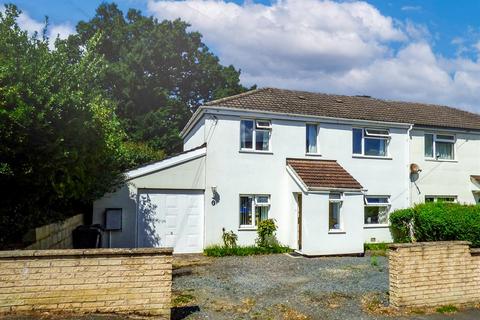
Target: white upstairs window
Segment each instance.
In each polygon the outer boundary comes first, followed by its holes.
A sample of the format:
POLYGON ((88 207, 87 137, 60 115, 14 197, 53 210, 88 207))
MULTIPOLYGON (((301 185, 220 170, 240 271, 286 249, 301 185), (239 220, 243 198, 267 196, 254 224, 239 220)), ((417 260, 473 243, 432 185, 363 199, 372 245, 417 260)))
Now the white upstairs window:
POLYGON ((318 154, 318 136, 319 128, 318 124, 314 124, 308 123, 306 125, 306 153, 309 154, 318 154))
POLYGON ((240 131, 240 150, 265 151, 270 151, 271 128, 271 122, 267 120, 241 120, 240 131))
POLYGON ((386 129, 362 128, 352 128, 352 152, 354 155, 358 155, 378 157, 388 157, 388 145, 391 137, 389 131, 386 129))
POLYGON ((425 158, 433 159, 450 160, 454 160, 455 156, 455 136, 453 135, 442 134, 426 133, 424 137, 425 144, 424 149, 425 158))

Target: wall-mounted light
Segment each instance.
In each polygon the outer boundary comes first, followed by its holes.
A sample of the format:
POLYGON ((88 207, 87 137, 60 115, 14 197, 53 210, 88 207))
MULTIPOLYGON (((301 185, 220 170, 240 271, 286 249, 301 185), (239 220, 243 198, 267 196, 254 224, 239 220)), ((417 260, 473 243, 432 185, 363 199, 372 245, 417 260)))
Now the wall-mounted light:
POLYGON ((212 198, 211 202, 212 206, 214 206, 219 202, 220 198, 220 197, 217 191, 217 186, 211 186, 212 196, 212 198))

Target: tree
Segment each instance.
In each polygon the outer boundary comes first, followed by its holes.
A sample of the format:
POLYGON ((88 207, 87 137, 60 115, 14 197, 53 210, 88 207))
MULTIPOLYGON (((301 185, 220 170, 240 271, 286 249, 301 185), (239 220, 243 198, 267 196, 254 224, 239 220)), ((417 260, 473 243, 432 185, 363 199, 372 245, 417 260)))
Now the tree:
POLYGON ((91 38, 82 50, 76 50, 57 40, 55 50, 49 50, 47 38, 36 35, 30 36, 20 29, 16 21, 20 13, 15 6, 9 4, 0 16, 0 91, 0 177, 2 188, 2 196, 0 202, 0 247, 12 242, 20 240, 23 233, 30 228, 62 218, 110 190, 121 180, 122 141, 124 134, 115 113, 115 105, 107 96, 100 81, 106 75, 105 62, 95 48, 101 35, 91 38))
POLYGON ((222 66, 217 58, 201 40, 201 35, 197 32, 188 32, 189 24, 180 20, 158 22, 156 18, 143 16, 140 11, 130 9, 125 17, 116 5, 104 3, 99 6, 94 17, 86 22, 79 22, 77 26, 77 34, 70 36, 67 42, 73 52, 84 45, 99 33, 103 34, 95 48, 96 52, 103 55, 109 63, 103 81, 103 86, 117 103, 117 113, 121 120, 129 139, 139 144, 145 143, 156 150, 163 150, 168 154, 180 150, 182 144, 179 133, 197 107, 203 102, 242 92, 246 90, 240 83, 239 78, 240 73, 232 66, 222 66))

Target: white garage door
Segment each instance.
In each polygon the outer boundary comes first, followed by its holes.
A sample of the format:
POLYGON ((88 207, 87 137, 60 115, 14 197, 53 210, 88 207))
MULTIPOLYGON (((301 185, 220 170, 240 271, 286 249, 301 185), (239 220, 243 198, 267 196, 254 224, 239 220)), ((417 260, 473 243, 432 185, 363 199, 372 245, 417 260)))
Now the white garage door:
POLYGON ((203 235, 204 207, 203 203, 204 199, 203 191, 163 190, 145 190, 139 192, 138 215, 138 247, 173 247, 175 253, 197 253, 203 251, 203 235))

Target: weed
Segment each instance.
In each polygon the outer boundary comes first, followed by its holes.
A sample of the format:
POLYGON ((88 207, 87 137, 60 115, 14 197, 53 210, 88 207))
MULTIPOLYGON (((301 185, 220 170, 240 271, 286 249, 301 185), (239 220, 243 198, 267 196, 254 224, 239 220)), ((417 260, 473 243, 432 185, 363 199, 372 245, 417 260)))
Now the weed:
POLYGON ((375 256, 371 256, 370 262, 371 266, 376 267, 379 265, 377 256, 373 255, 375 256))
POLYGON ((195 300, 195 298, 192 294, 181 292, 174 292, 173 295, 172 303, 173 307, 177 307, 184 306, 188 305, 189 303, 195 300))
POLYGON ((440 313, 444 314, 445 313, 454 313, 458 311, 458 308, 452 305, 444 305, 446 306, 442 306, 436 309, 437 312, 440 313))

